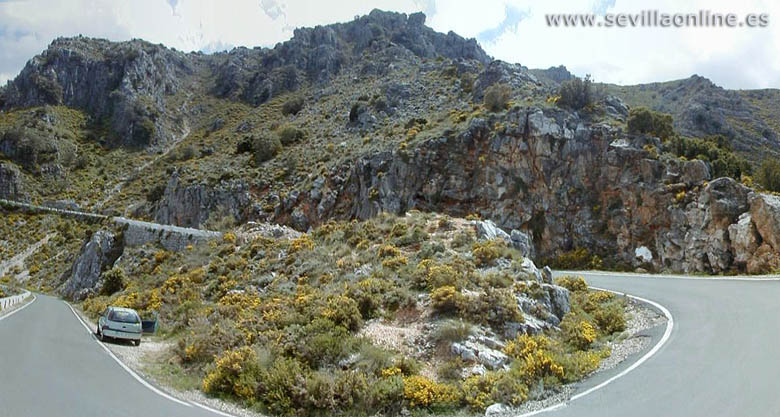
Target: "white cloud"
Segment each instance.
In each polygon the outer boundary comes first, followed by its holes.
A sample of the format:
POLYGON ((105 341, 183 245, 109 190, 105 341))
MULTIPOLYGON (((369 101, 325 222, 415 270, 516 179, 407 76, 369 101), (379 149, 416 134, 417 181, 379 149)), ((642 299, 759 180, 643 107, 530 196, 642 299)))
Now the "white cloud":
POLYGON ((545 26, 545 13, 582 13, 594 10, 612 12, 635 12, 651 8, 664 12, 687 12, 702 9, 743 15, 750 12, 769 13, 770 18, 780 18, 780 3, 758 0, 736 2, 695 0, 682 4, 674 0, 657 0, 651 4, 638 0, 566 0, 551 2, 547 0, 482 0, 478 2, 464 2, 456 0, 347 0, 336 2, 304 0, 142 0, 126 1, 104 0, 46 0, 26 1, 0 2, 0 83, 18 73, 28 59, 42 50, 57 36, 83 35, 119 40, 141 38, 187 51, 200 50, 211 52, 237 46, 272 46, 291 37, 293 28, 348 21, 375 8, 407 12, 424 10, 429 13, 427 24, 441 32, 453 31, 466 37, 476 37, 489 30, 491 41, 483 46, 488 53, 498 58, 532 67, 545 67, 563 64, 580 76, 589 73, 600 81, 628 84, 684 78, 696 73, 730 88, 777 87, 780 82, 780 55, 775 53, 780 45, 780 26, 770 20, 770 27, 761 29, 692 28, 682 29, 643 28, 552 28, 545 26), (507 10, 519 10, 524 16, 517 22, 510 15, 507 27, 507 10), (506 29, 502 34, 496 28, 506 29))

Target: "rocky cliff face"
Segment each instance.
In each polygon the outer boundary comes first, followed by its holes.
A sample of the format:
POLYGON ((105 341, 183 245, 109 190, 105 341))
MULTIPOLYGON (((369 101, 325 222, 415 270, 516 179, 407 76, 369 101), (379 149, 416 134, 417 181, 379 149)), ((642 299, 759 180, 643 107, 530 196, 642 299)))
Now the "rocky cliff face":
POLYGON ((659 159, 654 150, 663 147, 656 138, 626 136, 622 131, 603 124, 591 125, 576 114, 561 110, 515 107, 504 115, 491 115, 487 119, 475 118, 464 132, 448 132, 441 137, 427 141, 414 149, 387 151, 365 157, 316 181, 312 189, 291 195, 277 206, 276 219, 303 229, 329 218, 368 218, 382 211, 401 213, 411 209, 446 212, 460 217, 475 212, 496 222, 500 227, 530 234, 539 257, 550 257, 577 248, 585 248, 627 268, 647 267, 659 270, 718 273, 745 269, 747 264, 755 264, 751 271, 770 267, 750 254, 751 244, 732 241, 729 230, 750 236, 758 247, 767 242, 766 251, 777 255, 780 248, 771 238, 779 224, 773 197, 759 194, 727 177, 711 181, 709 166, 701 161, 683 161, 667 157, 659 159), (739 230, 742 226, 765 232, 753 235, 739 230), (753 220, 740 219, 749 209, 753 220), (753 212, 760 213, 761 220, 756 220, 753 212))
POLYGON ((114 43, 105 40, 77 37, 56 39, 42 54, 31 59, 19 75, 8 84, 4 96, 3 108, 8 109, 12 108, 62 104, 87 111, 99 123, 104 121, 114 134, 107 140, 110 145, 141 148, 153 145, 161 145, 170 140, 182 130, 180 123, 169 107, 166 98, 179 90, 185 78, 193 72, 193 57, 142 41, 114 43))
POLYGON ((103 271, 110 269, 121 254, 123 250, 121 239, 111 232, 101 230, 94 233, 82 247, 70 270, 65 273, 64 282, 60 288, 60 293, 69 299, 82 300, 96 291, 102 286, 101 278, 103 271))

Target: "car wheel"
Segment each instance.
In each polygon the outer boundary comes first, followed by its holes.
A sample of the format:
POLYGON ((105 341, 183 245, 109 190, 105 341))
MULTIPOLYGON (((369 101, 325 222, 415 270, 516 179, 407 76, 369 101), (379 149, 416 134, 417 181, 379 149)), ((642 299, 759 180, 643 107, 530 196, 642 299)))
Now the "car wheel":
POLYGON ((141 341, 139 338, 137 341, 136 339, 134 343, 135 345, 136 346, 140 346, 141 342, 141 341))
POLYGON ((106 338, 102 332, 102 330, 98 335, 100 341, 103 342, 107 339, 106 338))

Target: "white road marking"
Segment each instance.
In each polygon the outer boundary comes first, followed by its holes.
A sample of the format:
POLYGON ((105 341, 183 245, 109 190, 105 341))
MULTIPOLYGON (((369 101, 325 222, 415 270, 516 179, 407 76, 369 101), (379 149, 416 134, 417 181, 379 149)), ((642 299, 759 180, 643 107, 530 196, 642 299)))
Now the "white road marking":
POLYGON ((117 363, 135 379, 144 386, 153 392, 169 400, 187 407, 193 407, 190 403, 175 398, 161 391, 146 381, 116 357, 113 352, 109 349, 99 340, 95 336, 93 332, 87 324, 86 324, 69 303, 63 301, 70 309, 74 315, 90 335, 98 344, 98 345, 104 349, 113 360, 117 363))
POLYGON ((26 308, 30 305, 36 301, 37 297, 33 294, 31 293, 33 298, 31 301, 19 308, 15 310, 1 316, 0 317, 0 321, 1 321, 13 315, 26 308))
POLYGON ((667 319, 667 323, 665 331, 658 343, 649 351, 626 369, 603 382, 581 393, 576 394, 566 401, 538 410, 515 416, 516 417, 528 417, 558 409, 566 405, 571 402, 586 396, 604 387, 632 371, 658 352, 670 337, 674 326, 674 320, 672 315, 667 308, 656 302, 640 297, 631 295, 621 292, 590 286, 591 289, 610 292, 615 294, 624 295, 628 297, 651 305, 661 311, 667 319))
POLYGON ((237 417, 235 416, 210 407, 200 403, 192 401, 190 401, 191 404, 195 406, 203 409, 216 414, 226 417, 237 417))

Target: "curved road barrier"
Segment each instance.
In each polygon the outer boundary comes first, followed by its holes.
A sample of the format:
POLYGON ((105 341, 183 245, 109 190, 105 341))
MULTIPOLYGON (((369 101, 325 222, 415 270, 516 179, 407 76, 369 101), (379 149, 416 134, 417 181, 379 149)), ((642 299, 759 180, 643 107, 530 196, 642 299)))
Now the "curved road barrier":
POLYGON ((29 296, 32 294, 28 291, 26 291, 21 294, 3 298, 0 298, 0 312, 9 308, 25 300, 29 296))

